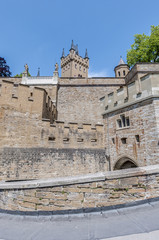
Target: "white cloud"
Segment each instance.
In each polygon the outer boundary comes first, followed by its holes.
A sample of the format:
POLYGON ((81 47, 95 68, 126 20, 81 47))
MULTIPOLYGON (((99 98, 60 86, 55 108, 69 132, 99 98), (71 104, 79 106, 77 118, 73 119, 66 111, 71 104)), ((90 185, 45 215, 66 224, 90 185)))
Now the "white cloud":
POLYGON ((108 77, 107 70, 103 69, 105 70, 98 71, 97 72, 95 71, 91 71, 91 69, 88 73, 88 77, 108 77))

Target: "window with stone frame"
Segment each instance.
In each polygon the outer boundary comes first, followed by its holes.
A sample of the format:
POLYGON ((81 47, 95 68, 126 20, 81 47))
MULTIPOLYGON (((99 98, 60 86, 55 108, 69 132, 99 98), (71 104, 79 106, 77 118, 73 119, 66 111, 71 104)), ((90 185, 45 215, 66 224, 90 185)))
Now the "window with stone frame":
POLYGON ((125 128, 125 127, 129 127, 130 125, 130 121, 128 116, 125 116, 125 114, 122 114, 122 116, 121 114, 119 119, 117 119, 117 124, 116 124, 118 129, 125 128))

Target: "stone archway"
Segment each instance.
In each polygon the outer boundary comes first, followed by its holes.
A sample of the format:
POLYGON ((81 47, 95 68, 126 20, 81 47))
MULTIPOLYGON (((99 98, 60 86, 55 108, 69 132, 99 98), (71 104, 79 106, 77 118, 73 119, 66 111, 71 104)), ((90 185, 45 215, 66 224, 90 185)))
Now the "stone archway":
POLYGON ((138 167, 136 163, 130 158, 126 156, 124 156, 120 158, 116 163, 114 167, 114 171, 115 170, 125 169, 138 167))

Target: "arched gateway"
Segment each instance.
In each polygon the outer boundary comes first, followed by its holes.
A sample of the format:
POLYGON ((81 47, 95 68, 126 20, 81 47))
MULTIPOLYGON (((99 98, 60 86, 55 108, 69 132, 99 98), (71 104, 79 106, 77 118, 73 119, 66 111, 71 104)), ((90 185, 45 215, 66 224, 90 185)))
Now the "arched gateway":
POLYGON ((125 156, 121 158, 116 162, 116 163, 114 167, 114 170, 118 170, 122 169, 133 168, 137 167, 137 165, 133 160, 126 156, 125 156))

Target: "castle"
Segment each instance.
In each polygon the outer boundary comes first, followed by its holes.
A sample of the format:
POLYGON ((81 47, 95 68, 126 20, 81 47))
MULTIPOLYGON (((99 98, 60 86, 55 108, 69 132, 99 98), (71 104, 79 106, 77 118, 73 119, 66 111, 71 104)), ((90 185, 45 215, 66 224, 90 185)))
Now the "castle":
POLYGON ((158 164, 159 147, 159 63, 138 63, 130 70, 128 65, 121 58, 119 63, 114 69, 115 73, 115 77, 88 77, 89 61, 87 49, 84 58, 79 55, 78 45, 74 45, 73 41, 68 55, 66 57, 63 49, 61 60, 61 77, 59 77, 57 63, 52 76, 48 77, 41 76, 33 77, 28 77, 28 66, 25 64, 25 70, 21 78, 0 78, 0 174, 0 181, 18 181, 64 177, 76 177, 80 175, 95 174, 102 172, 114 172, 115 170, 147 167, 158 164))

